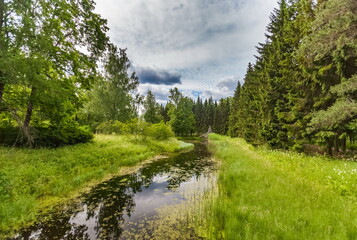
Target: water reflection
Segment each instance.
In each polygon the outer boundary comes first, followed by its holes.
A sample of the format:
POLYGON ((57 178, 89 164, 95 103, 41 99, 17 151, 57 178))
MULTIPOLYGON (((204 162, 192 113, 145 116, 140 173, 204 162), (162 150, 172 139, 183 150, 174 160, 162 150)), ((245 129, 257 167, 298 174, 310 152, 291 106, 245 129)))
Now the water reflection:
POLYGON ((209 173, 214 170, 214 164, 212 160, 205 144, 201 143, 196 143, 194 149, 188 152, 181 153, 174 157, 164 159, 148 164, 142 168, 136 173, 113 178, 96 186, 88 193, 81 197, 82 202, 66 206, 49 216, 45 216, 40 222, 31 227, 20 232, 15 239, 119 239, 123 232, 128 230, 132 232, 139 228, 145 228, 145 224, 146 220, 154 218, 157 213, 156 209, 166 205, 176 204, 186 199, 187 195, 184 194, 188 186, 199 185, 202 181, 197 180, 209 177, 209 173))

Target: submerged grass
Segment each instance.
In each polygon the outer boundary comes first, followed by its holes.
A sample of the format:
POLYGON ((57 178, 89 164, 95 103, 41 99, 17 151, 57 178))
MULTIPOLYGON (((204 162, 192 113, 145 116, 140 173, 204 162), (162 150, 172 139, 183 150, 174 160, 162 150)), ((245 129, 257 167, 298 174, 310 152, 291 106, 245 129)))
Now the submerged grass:
POLYGON ((45 208, 61 201, 66 200, 85 187, 91 182, 102 179, 109 174, 113 174, 118 173, 122 166, 130 166, 164 152, 172 152, 189 146, 175 139, 160 141, 153 140, 148 138, 140 139, 127 136, 97 135, 92 143, 81 144, 54 149, 24 149, 0 147, 0 236, 20 226, 26 225, 35 220, 38 213, 45 208))
POLYGON ((255 149, 243 140, 229 138, 213 134, 209 136, 210 148, 214 153, 215 158, 221 162, 221 166, 218 180, 219 192, 218 197, 208 203, 205 210, 207 222, 205 236, 211 239, 346 239, 357 239, 357 163, 330 159, 325 157, 313 157, 295 153, 259 149, 255 149))

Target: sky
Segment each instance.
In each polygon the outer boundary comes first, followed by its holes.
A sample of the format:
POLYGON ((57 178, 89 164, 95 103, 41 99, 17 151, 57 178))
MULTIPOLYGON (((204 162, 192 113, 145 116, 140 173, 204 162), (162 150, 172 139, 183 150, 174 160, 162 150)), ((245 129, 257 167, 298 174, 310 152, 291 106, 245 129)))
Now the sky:
POLYGON ((96 0, 96 12, 108 20, 109 34, 112 42, 121 48, 127 48, 127 52, 132 65, 140 80, 139 92, 144 95, 149 89, 154 93, 159 103, 165 103, 169 94, 169 89, 176 87, 186 96, 207 98, 211 96, 216 100, 233 95, 238 82, 243 80, 248 63, 254 63, 257 43, 265 41, 265 29, 269 21, 270 14, 277 5, 277 0, 96 0))

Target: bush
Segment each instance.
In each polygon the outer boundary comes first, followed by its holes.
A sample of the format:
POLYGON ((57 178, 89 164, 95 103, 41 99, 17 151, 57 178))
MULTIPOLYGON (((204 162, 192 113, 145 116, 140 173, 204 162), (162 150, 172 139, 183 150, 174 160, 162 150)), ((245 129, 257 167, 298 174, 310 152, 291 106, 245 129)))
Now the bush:
MULTIPOLYGON (((34 136, 34 147, 57 147, 65 145, 71 145, 79 143, 84 143, 89 141, 93 139, 93 134, 81 127, 75 126, 57 127, 50 127, 46 128, 42 127, 36 128, 32 128, 31 130, 34 136)), ((17 127, 11 127, 9 128, 0 128, 0 144, 7 146, 25 146, 26 142, 23 137, 19 128, 17 127)))
POLYGON ((66 145, 71 145, 79 143, 84 143, 88 142, 93 139, 93 134, 87 130, 83 128, 75 126, 69 126, 62 128, 42 128, 38 129, 38 134, 35 140, 35 146, 38 147, 46 146, 47 147, 56 147, 66 145))
POLYGON ((124 123, 117 121, 109 121, 101 123, 96 129, 96 133, 111 134, 128 134, 136 136, 149 137, 159 140, 165 140, 169 138, 175 136, 171 128, 171 127, 162 122, 160 123, 151 125, 151 124, 144 121, 141 121, 137 119, 132 119, 130 122, 124 123))
POLYGON ((136 135, 140 135, 144 136, 147 135, 147 132, 150 126, 150 123, 144 122, 146 121, 141 121, 137 119, 132 119, 131 121, 125 124, 125 133, 127 134, 136 135))
POLYGON ((96 131, 97 133, 110 134, 114 134, 112 133, 119 134, 125 134, 126 130, 127 132, 125 124, 119 121, 115 120, 116 121, 111 120, 111 121, 104 122, 98 125, 97 129, 96 127, 96 131))
POLYGON ((169 138, 174 136, 174 133, 169 125, 164 124, 166 123, 161 122, 161 123, 151 125, 148 129, 147 134, 148 136, 158 140, 165 140, 169 138))

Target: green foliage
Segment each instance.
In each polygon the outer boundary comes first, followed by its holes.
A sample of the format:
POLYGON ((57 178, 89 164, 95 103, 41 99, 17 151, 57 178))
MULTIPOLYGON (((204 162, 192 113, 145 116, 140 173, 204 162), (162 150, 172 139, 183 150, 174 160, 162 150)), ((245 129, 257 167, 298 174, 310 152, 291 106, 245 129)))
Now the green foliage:
POLYGON ((214 110, 214 119, 212 127, 213 132, 214 132, 218 134, 226 135, 228 133, 229 123, 229 115, 230 111, 231 99, 229 98, 222 98, 216 106, 214 110))
POLYGON ((357 237, 356 218, 357 210, 355 202, 357 197, 356 174, 356 162, 334 161, 325 157, 312 157, 296 153, 259 149, 255 149, 242 139, 233 139, 213 134, 209 135, 210 148, 214 153, 214 157, 220 161, 220 167, 218 181, 219 192, 217 198, 207 202, 205 219, 208 219, 208 224, 205 228, 209 239, 353 239, 357 237))
POLYGON ((4 237, 2 234, 21 225, 27 225, 36 220, 39 212, 46 209, 46 206, 52 206, 56 203, 60 202, 72 197, 91 182, 102 179, 109 174, 117 174, 122 166, 131 166, 156 155, 163 152, 171 152, 176 151, 181 148, 181 143, 175 139, 160 141, 153 139, 134 144, 130 136, 95 135, 94 142, 53 149, 21 149, 0 147, 0 238, 4 237))
POLYGON ((178 135, 182 136, 186 136, 193 133, 194 131, 195 121, 195 117, 192 110, 193 108, 193 101, 187 97, 181 97, 176 104, 178 105, 172 105, 172 107, 169 111, 170 118, 170 122, 169 122, 174 132, 178 135))
POLYGON ((103 122, 97 126, 96 131, 97 133, 104 134, 119 134, 119 135, 128 133, 127 132, 127 129, 126 124, 116 120, 109 120, 111 121, 103 122))
POLYGON ((52 126, 67 121, 63 119, 73 118, 74 111, 81 107, 82 101, 82 91, 91 87, 97 76, 96 66, 99 59, 107 47, 108 42, 106 21, 94 12, 94 1, 41 0, 37 1, 1 1, 0 3, 0 46, 1 52, 0 63, 1 67, 0 74, 0 113, 5 113, 6 118, 11 117, 12 121, 19 126, 28 142, 32 141, 30 126, 33 119, 40 121, 50 121, 52 126), (88 49, 86 52, 80 51, 84 48, 88 49))
POLYGON ((315 80, 318 83, 322 90, 319 103, 315 104, 317 111, 311 114, 311 120, 308 126, 307 132, 321 142, 325 144, 329 154, 333 153, 331 147, 335 144, 335 151, 339 151, 339 146, 342 138, 343 152, 345 149, 347 137, 356 135, 357 130, 348 128, 349 124, 357 118, 356 93, 357 95, 356 78, 357 35, 356 31, 351 30, 357 24, 356 9, 356 2, 348 0, 339 1, 333 0, 322 3, 317 10, 316 18, 312 24, 312 29, 315 33, 306 37, 303 41, 298 53, 305 56, 304 65, 305 71, 314 71, 317 76, 315 80))
POLYGON ((147 131, 147 136, 151 137, 158 140, 166 140, 172 137, 174 137, 174 133, 169 125, 166 124, 162 122, 160 123, 154 124, 149 127, 147 131))
POLYGON ((268 143, 271 147, 301 149, 302 144, 307 143, 313 144, 323 143, 329 153, 346 150, 346 143, 348 139, 353 140, 357 133, 356 129, 351 124, 356 118, 356 104, 357 95, 356 80, 357 32, 355 28, 357 22, 356 5, 355 1, 349 0, 340 0, 321 1, 315 6, 312 0, 300 0, 292 1, 280 0, 278 8, 274 9, 267 27, 266 42, 258 44, 258 55, 254 65, 249 64, 243 86, 238 85, 232 104, 230 116, 229 135, 242 137, 252 144, 261 144, 268 143))
POLYGON ((136 119, 134 119, 129 122, 124 123, 117 121, 110 121, 101 123, 96 129, 97 133, 109 134, 126 135, 135 135, 145 137, 150 137, 159 140, 166 140, 174 136, 174 134, 170 126, 162 122, 156 124, 152 124, 136 119))
POLYGON ((229 117, 228 132, 229 136, 233 137, 237 137, 238 131, 237 127, 236 127, 238 120, 239 113, 238 112, 240 107, 239 100, 240 102, 241 89, 241 85, 239 81, 238 82, 238 83, 234 93, 234 95, 231 102, 231 109, 229 113, 229 117))
POLYGON ((128 72, 131 65, 126 53, 126 49, 117 49, 115 46, 111 45, 105 59, 105 74, 102 79, 99 80, 92 91, 88 93, 90 101, 85 106, 85 112, 84 116, 92 116, 93 120, 98 122, 112 120, 117 120, 123 122, 128 121, 136 117, 137 113, 135 104, 138 103, 132 95, 136 90, 139 83, 138 78, 133 72, 130 76, 128 72))
MULTIPOLYGON (((74 124, 73 126, 68 125, 61 128, 50 127, 46 128, 43 127, 33 128, 31 130, 34 137, 33 147, 57 147, 67 145, 71 145, 79 143, 85 143, 91 141, 93 138, 93 134, 87 130, 74 124)), ((0 144, 6 146, 26 146, 27 142, 22 135, 21 130, 17 127, 9 127, 7 128, 0 128, 0 144)))
POLYGON ((145 121, 151 123, 159 123, 162 119, 163 121, 163 116, 160 115, 160 107, 156 101, 155 96, 150 90, 147 93, 146 99, 144 101, 144 106, 145 110, 144 117, 145 121))
POLYGON ((34 144, 35 147, 57 147, 65 145, 71 145, 81 143, 85 143, 91 141, 93 138, 93 134, 84 128, 76 126, 66 126, 62 128, 40 128, 36 129, 37 131, 34 144))

